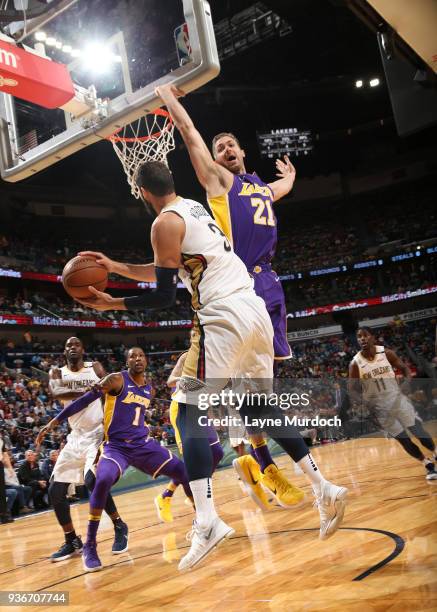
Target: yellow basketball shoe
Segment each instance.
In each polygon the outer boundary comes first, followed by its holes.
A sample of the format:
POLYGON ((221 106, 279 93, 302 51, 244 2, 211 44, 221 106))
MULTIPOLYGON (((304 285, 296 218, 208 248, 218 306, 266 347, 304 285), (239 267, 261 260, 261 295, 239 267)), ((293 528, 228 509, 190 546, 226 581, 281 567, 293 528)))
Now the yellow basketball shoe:
POLYGON ((261 475, 261 485, 274 496, 279 505, 285 508, 296 507, 302 502, 305 496, 304 491, 290 483, 283 474, 281 470, 279 470, 275 464, 270 464, 261 475))
POLYGON ((267 495, 261 484, 262 475, 258 464, 251 455, 244 455, 233 460, 233 467, 244 484, 249 495, 256 504, 263 510, 269 509, 271 505, 267 495))
POLYGON ((155 505, 157 510, 158 517, 161 521, 166 522, 173 522, 173 517, 171 509, 171 502, 172 498, 171 496, 167 497, 163 497, 160 493, 154 500, 155 505))

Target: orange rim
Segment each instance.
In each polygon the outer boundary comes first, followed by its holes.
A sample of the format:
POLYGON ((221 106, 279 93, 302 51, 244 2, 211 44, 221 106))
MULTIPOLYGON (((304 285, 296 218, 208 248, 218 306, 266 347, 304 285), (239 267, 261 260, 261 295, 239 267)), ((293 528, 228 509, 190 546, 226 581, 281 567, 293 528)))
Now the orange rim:
POLYGON ((132 137, 128 137, 116 136, 122 130, 124 126, 120 128, 111 135, 105 138, 112 142, 125 142, 129 143, 141 141, 142 142, 149 140, 158 138, 164 131, 169 131, 173 125, 173 121, 171 116, 168 111, 161 108, 159 108, 149 112, 144 116, 148 114, 160 116, 166 118, 167 122, 164 128, 154 133, 150 134, 146 136, 132 137))

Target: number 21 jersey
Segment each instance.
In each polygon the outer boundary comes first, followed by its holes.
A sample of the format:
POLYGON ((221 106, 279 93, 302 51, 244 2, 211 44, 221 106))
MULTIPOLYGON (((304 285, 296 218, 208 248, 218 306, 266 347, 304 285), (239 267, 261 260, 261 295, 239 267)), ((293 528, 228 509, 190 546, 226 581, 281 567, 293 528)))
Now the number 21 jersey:
POLYGON ((233 183, 229 192, 221 196, 208 199, 208 203, 217 222, 230 241, 236 253, 246 265, 250 272, 256 265, 269 264, 275 253, 277 238, 277 223, 273 208, 273 193, 269 185, 265 183, 255 174, 234 175, 233 183))

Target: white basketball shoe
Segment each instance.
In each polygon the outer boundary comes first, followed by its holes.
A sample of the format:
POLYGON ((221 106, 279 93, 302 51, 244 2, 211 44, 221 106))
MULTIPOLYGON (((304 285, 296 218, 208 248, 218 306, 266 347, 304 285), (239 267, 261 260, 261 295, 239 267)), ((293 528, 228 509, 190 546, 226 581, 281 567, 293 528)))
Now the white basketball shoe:
POLYGON ((327 539, 333 535, 338 529, 343 519, 346 505, 346 500, 348 489, 333 484, 325 480, 322 486, 320 495, 316 495, 316 499, 315 504, 318 508, 320 516, 320 527, 319 538, 323 540, 327 539))
POLYGON ((189 551, 181 560, 178 567, 179 570, 185 570, 190 569, 196 565, 212 552, 214 548, 220 544, 224 539, 228 538, 234 534, 235 530, 222 521, 219 517, 216 517, 211 524, 211 525, 204 529, 200 528, 194 520, 192 529, 187 535, 187 540, 191 541, 191 546, 189 551))

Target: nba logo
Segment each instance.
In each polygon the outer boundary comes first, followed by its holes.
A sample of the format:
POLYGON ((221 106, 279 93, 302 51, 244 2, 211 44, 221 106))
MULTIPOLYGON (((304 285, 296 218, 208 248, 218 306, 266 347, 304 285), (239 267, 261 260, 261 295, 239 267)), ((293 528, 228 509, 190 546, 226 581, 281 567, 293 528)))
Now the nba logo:
POLYGON ((191 61, 191 57, 192 49, 190 44, 188 31, 188 27, 186 23, 179 26, 174 30, 174 36, 178 58, 180 66, 184 65, 191 61))

